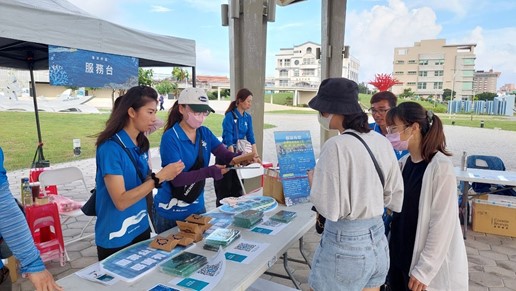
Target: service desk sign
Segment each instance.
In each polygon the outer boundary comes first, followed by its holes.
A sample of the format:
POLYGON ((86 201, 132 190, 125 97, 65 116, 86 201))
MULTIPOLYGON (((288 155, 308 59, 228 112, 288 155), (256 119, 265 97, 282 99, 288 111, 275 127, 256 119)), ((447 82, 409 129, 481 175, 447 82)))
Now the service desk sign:
POLYGON ((90 51, 72 48, 53 46, 49 46, 49 74, 50 84, 56 86, 90 87, 97 88, 125 89, 138 85, 138 58, 90 51))
POLYGON ((310 132, 308 131, 276 131, 274 135, 280 171, 280 177, 282 181, 285 203, 288 206, 309 201, 310 188, 308 181, 307 170, 312 170, 315 166, 315 159, 310 132))

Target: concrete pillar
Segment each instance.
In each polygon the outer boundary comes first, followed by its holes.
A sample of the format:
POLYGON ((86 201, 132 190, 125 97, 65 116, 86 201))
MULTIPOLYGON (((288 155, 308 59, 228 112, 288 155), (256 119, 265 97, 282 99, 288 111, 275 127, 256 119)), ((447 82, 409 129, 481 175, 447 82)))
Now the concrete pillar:
POLYGON ((234 100, 238 90, 242 88, 246 88, 253 92, 253 103, 250 112, 253 118, 253 124, 255 137, 257 141, 258 154, 262 155, 263 147, 264 100, 266 50, 267 14, 267 7, 274 9, 274 5, 269 5, 267 0, 240 1, 236 0, 231 0, 229 4, 229 29, 230 51, 230 73, 231 99, 234 100))
MULTIPOLYGON (((343 63, 342 59, 342 55, 344 47, 344 38, 346 11, 347 0, 322 0, 321 15, 322 22, 321 29, 321 81, 331 77, 342 77, 342 67, 343 63)), ((320 134, 321 147, 327 139, 337 134, 337 133, 327 131, 321 128, 321 136, 320 134)))
POLYGON ((221 99, 221 93, 220 86, 218 86, 217 89, 217 96, 219 102, 221 99))

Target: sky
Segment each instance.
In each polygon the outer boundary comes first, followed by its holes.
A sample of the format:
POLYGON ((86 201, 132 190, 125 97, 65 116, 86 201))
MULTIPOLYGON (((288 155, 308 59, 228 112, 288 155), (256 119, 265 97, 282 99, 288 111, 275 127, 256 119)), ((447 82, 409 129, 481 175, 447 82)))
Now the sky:
MULTIPOLYGON (((498 87, 508 83, 516 83, 516 24, 513 20, 516 14, 516 1, 510 0, 347 0, 344 43, 350 46, 350 53, 360 61, 359 82, 370 82, 376 73, 392 73, 394 47, 412 46, 415 42, 425 39, 443 38, 449 44, 476 43, 476 70, 494 70, 502 73, 498 81, 498 87)), ((69 0, 73 4, 95 16, 125 26, 155 33, 196 40, 197 75, 208 75, 229 76, 229 28, 221 26, 220 5, 228 0, 69 0)), ((274 76, 275 56, 281 48, 290 48, 308 41, 321 44, 321 0, 307 0, 287 6, 277 6, 275 22, 269 22, 267 30, 266 77, 274 76)), ((162 72, 172 71, 167 69, 162 72)))

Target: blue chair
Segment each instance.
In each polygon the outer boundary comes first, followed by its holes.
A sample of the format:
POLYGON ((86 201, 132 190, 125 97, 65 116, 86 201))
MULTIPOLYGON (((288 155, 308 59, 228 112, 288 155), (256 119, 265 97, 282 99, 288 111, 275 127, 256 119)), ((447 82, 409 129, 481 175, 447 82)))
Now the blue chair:
MULTIPOLYGON (((500 158, 495 156, 476 155, 472 155, 467 157, 467 167, 470 168, 484 169, 493 170, 504 171, 506 170, 505 166, 503 162, 500 158)), ((484 183, 472 183, 471 187, 477 194, 484 193, 493 193, 499 195, 516 196, 516 191, 512 190, 512 186, 497 185, 493 185, 484 183)))

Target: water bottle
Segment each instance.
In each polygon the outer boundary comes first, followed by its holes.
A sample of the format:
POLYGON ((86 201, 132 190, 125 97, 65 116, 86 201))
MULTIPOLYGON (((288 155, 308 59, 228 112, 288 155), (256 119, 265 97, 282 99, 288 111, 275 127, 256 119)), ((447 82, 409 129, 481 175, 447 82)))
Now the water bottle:
POLYGON ((22 178, 21 193, 22 204, 26 206, 32 205, 33 204, 32 191, 29 182, 29 178, 22 178))
POLYGON ((463 154, 461 160, 461 171, 466 171, 467 169, 467 155, 466 151, 463 151, 463 154))

